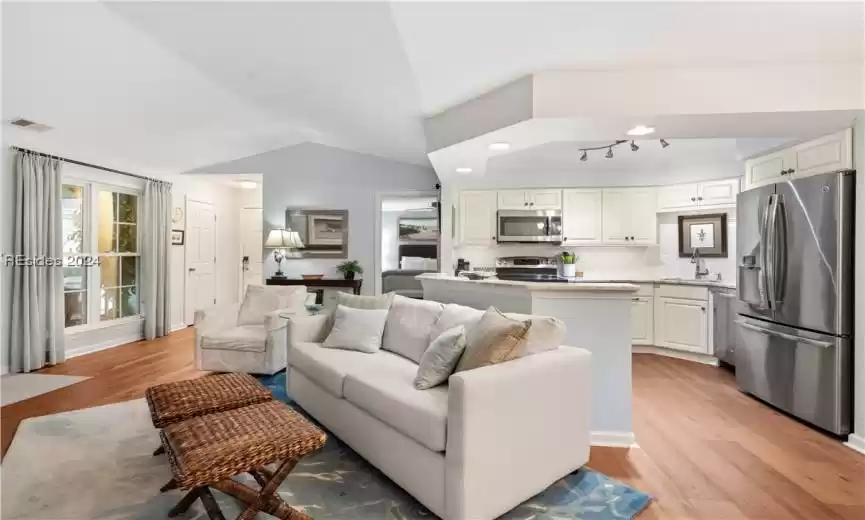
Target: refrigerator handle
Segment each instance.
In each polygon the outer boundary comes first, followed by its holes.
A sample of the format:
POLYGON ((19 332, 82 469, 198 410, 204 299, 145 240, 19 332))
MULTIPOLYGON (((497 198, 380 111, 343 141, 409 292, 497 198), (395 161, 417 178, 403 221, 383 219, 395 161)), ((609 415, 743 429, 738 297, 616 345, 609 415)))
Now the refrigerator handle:
POLYGON ((788 258, 787 243, 786 210, 783 200, 783 196, 778 194, 776 198, 773 210, 772 224, 773 228, 774 253, 777 257, 776 267, 773 270, 773 275, 776 279, 775 292, 775 298, 779 305, 784 302, 784 290, 786 286, 787 276, 787 262, 788 258), (780 221, 778 216, 780 213, 780 221))
POLYGON ((823 348, 828 348, 833 346, 831 342, 822 341, 784 333, 759 327, 742 320, 737 320, 736 324, 745 329, 765 335, 779 337, 786 340, 793 341, 823 348))
POLYGON ((769 215, 774 195, 769 195, 767 204, 763 210, 760 234, 760 262, 762 266, 760 281, 762 282, 761 295, 766 300, 767 308, 772 309, 772 298, 774 291, 770 289, 770 274, 771 264, 769 261, 768 247, 771 242, 769 239, 769 215))

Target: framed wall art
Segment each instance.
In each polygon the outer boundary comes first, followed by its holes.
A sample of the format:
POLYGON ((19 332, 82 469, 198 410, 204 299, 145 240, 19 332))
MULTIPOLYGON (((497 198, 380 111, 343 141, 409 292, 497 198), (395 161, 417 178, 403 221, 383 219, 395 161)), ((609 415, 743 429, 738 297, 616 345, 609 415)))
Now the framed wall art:
POLYGON ((699 248, 700 257, 727 257, 727 213, 718 214, 690 215, 683 215, 678 217, 678 244, 680 257, 692 257, 695 248, 699 248))

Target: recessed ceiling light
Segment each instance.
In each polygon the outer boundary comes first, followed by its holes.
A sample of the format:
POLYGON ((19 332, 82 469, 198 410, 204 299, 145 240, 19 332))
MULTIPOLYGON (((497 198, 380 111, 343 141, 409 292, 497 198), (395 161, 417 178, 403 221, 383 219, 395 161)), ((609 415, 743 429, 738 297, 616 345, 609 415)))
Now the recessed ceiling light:
POLYGON ((493 151, 504 151, 509 150, 511 146, 510 143, 506 142, 496 142, 489 145, 489 149, 493 151))
POLYGON ((627 131, 627 135, 641 136, 651 134, 656 130, 654 128, 643 125, 638 125, 633 128, 627 131))
POLYGON ((457 169, 456 167, 456 172, 462 174, 467 174, 472 172, 472 168, 466 167, 458 167, 457 169))
POLYGON ((246 189, 255 189, 258 185, 259 184, 253 181, 239 181, 238 183, 241 188, 246 189))

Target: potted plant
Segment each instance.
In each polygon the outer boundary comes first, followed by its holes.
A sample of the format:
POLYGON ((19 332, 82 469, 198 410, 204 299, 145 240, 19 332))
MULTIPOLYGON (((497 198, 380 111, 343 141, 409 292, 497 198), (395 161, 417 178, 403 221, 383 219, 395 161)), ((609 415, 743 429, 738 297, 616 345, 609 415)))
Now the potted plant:
POLYGON ((562 275, 565 277, 572 278, 576 276, 576 262, 579 258, 574 254, 565 250, 560 256, 560 260, 562 264, 562 275))
POLYGON ((363 274, 363 268, 357 260, 349 260, 340 264, 336 267, 337 271, 344 275, 344 279, 349 280, 354 280, 356 274, 363 274))

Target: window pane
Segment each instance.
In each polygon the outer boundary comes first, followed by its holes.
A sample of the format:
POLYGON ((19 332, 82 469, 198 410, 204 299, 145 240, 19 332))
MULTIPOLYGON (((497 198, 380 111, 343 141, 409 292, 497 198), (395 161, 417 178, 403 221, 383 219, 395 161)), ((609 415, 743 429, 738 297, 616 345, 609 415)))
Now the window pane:
POLYGON ((101 277, 100 286, 104 288, 112 288, 120 285, 119 274, 118 257, 102 256, 100 265, 100 275, 101 277))
POLYGON ((137 315, 139 312, 139 303, 137 291, 136 287, 125 287, 120 289, 121 307, 121 315, 122 317, 137 315))
POLYGON ((116 230, 115 219, 116 213, 115 208, 116 194, 108 191, 100 191, 98 197, 98 252, 111 252, 116 251, 114 246, 116 239, 116 230))
POLYGON ((118 232, 118 246, 115 250, 119 252, 128 253, 132 253, 137 252, 137 225, 131 224, 117 224, 118 232))
POLYGON ((120 257, 121 281, 120 285, 125 286, 134 286, 137 282, 137 257, 120 257))
POLYGON ((86 290, 86 270, 82 267, 63 267, 64 285, 64 290, 67 291, 86 290))
POLYGON ((117 205, 118 213, 118 222, 133 223, 137 223, 137 196, 122 193, 118 193, 117 205))
POLYGON ((83 196, 84 192, 83 187, 72 185, 63 185, 62 190, 62 217, 63 253, 80 253, 82 250, 83 238, 83 196))
POLYGON ((65 312, 65 326, 68 327, 85 324, 87 320, 86 305, 86 292, 68 292, 64 294, 65 312))
POLYGON ((103 288, 101 292, 101 297, 100 320, 103 321, 115 319, 119 317, 119 307, 118 309, 119 297, 118 295, 119 291, 117 288, 103 288))

